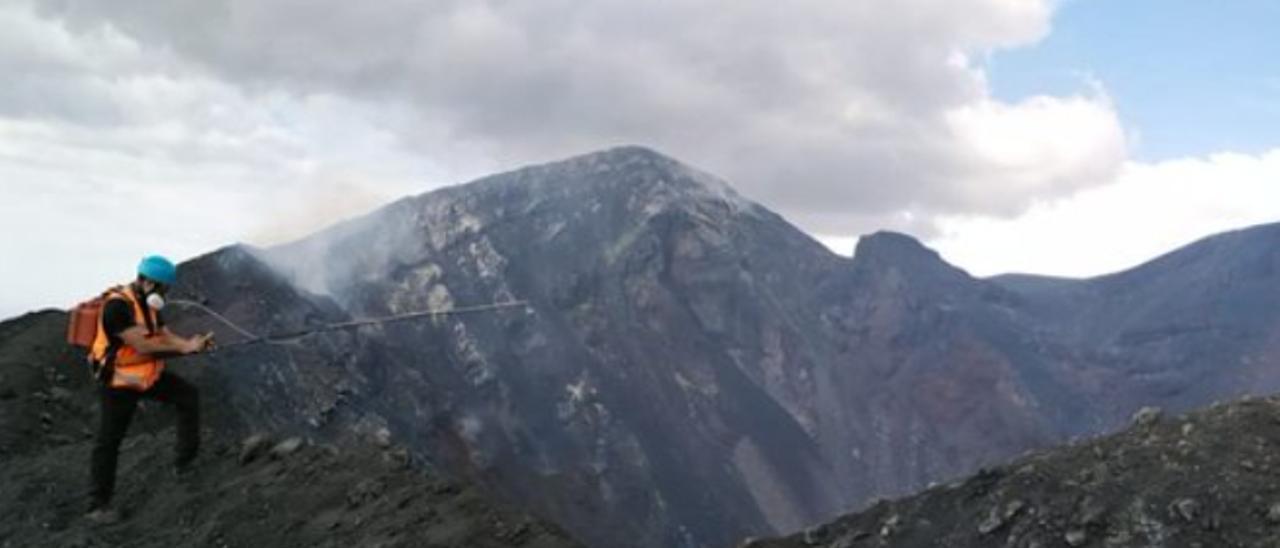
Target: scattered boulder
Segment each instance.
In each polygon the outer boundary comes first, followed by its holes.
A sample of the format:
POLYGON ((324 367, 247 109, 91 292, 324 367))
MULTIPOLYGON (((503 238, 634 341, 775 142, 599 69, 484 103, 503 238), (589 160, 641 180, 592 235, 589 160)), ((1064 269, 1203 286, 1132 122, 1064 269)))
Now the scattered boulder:
POLYGON ((377 429, 374 435, 374 441, 379 448, 388 449, 392 446, 392 436, 390 430, 384 427, 377 429))
POLYGON ((1023 510, 1026 504, 1019 500, 1014 500, 1008 504, 1002 509, 998 506, 991 509, 987 516, 979 525, 978 529, 981 534, 988 535, 1000 530, 1023 510))
POLYGON ((1103 524, 1106 509, 1097 498, 1090 496, 1086 496, 1080 503, 1078 512, 1075 520, 1078 524, 1086 526, 1093 526, 1103 524))
POLYGON ((881 538, 888 539, 898 532, 900 526, 901 518, 897 513, 887 519, 880 529, 880 534, 881 538))
POLYGON ((1200 513, 1200 505, 1195 500, 1188 498, 1183 498, 1172 503, 1170 507, 1171 513, 1176 518, 1180 518, 1189 523, 1194 522, 1200 513))
POLYGON ((1087 533, 1082 529, 1073 529, 1066 532, 1064 536, 1064 539, 1067 544, 1073 547, 1083 546, 1087 540, 1087 533))
POLYGON ((291 437, 280 442, 271 449, 270 454, 273 459, 283 459, 296 452, 304 445, 302 438, 298 437, 291 437))
POLYGON ((247 464, 253 461, 264 453, 269 445, 270 441, 265 435, 259 434, 255 434, 242 441, 238 459, 241 465, 247 464))
POLYGON ((848 531, 830 545, 829 548, 852 548, 865 539, 871 537, 871 533, 860 530, 848 531))
POLYGON ((347 494, 346 500, 349 508, 356 508, 366 503, 380 498, 386 490, 386 485, 379 479, 371 478, 363 480, 355 485, 347 494))
POLYGON ((1271 504, 1267 511, 1266 517, 1269 523, 1277 525, 1280 525, 1280 502, 1271 504))
POLYGON ((408 467, 412 460, 411 455, 407 448, 399 447, 383 453, 383 459, 387 462, 397 467, 402 468, 408 467))
POLYGON ((1159 407, 1146 406, 1139 409, 1133 416, 1131 421, 1133 426, 1143 428, 1149 427, 1157 423, 1162 418, 1163 412, 1159 407))
POLYGON ((60 386, 55 386, 50 389, 49 398, 49 402, 61 405, 69 405, 73 400, 73 393, 69 390, 60 386))
POLYGON ((830 529, 824 525, 820 525, 808 528, 804 532, 804 541, 807 545, 814 546, 821 544, 824 544, 830 540, 830 529))

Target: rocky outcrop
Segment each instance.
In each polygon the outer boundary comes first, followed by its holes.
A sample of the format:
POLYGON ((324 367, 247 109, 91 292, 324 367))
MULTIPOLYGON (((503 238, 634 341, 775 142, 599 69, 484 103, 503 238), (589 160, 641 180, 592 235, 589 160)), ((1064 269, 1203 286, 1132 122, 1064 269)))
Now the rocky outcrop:
POLYGON ((984 469, 972 477, 936 487, 904 499, 878 502, 864 511, 781 539, 744 542, 748 548, 861 547, 1118 546, 1271 546, 1280 531, 1280 502, 1272 479, 1280 472, 1280 427, 1275 419, 1280 413, 1280 397, 1268 397, 1215 406, 1181 416, 1166 417, 1153 407, 1136 414, 1131 427, 1117 434, 1027 455, 1001 466, 984 469))

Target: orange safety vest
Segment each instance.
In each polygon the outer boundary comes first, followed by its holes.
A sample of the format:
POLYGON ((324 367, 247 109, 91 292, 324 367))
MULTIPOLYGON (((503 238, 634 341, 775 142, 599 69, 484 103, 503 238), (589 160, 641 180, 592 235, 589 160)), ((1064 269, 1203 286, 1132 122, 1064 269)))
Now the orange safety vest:
MULTIPOLYGON (((121 340, 117 348, 112 349, 103 324, 104 313, 100 312, 97 324, 97 332, 89 354, 91 359, 111 375, 109 386, 115 388, 146 391, 156 383, 164 369, 164 361, 138 351, 121 340)), ((117 286, 106 291, 103 312, 106 308, 105 304, 115 299, 121 299, 130 304, 133 311, 135 324, 147 327, 146 339, 161 336, 157 313, 142 300, 137 298, 132 287, 117 286)))

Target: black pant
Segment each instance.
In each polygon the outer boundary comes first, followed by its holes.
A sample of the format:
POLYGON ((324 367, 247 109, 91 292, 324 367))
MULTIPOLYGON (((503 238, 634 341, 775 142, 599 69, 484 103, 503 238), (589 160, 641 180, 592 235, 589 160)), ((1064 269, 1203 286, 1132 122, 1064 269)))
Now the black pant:
POLYGON ((101 422, 93 451, 91 469, 93 506, 100 506, 110 502, 114 489, 119 447, 128 429, 139 399, 146 398, 174 404, 178 415, 175 465, 180 467, 190 463, 197 455, 199 444, 199 417, 198 390, 178 376, 165 371, 151 388, 144 392, 101 386, 101 422))

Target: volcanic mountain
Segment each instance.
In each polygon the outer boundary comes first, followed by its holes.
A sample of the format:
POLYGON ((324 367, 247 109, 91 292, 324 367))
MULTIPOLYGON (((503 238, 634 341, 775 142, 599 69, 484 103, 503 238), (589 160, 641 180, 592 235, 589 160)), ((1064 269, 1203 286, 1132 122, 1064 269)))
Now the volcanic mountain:
MULTIPOLYGON (((589 545, 616 547, 714 547, 801 528, 886 496, 901 495, 1037 448, 1117 428, 1144 404, 1178 410, 1280 386, 1276 365, 1280 352, 1280 224, 1215 236, 1126 272, 1082 281, 1019 275, 976 279, 908 236, 883 232, 862 237, 853 258, 837 256, 777 215, 737 194, 725 182, 646 148, 624 147, 523 169, 411 197, 289 244, 265 249, 234 245, 193 260, 180 268, 186 292, 256 334, 287 332, 339 321, 498 302, 523 306, 327 332, 279 344, 238 346, 196 361, 223 388, 219 402, 246 431, 289 432, 318 440, 376 438, 383 431, 422 465, 558 524, 589 545)), ((179 330, 216 329, 228 343, 237 336, 203 313, 187 310, 170 318, 179 330)))

